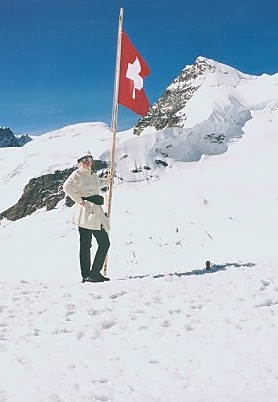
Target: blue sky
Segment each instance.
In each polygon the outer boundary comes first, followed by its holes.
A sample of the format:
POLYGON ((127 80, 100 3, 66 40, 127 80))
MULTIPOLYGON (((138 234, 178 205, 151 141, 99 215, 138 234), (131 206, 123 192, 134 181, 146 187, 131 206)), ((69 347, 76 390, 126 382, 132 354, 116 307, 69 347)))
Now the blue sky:
MULTIPOLYGON (((232 66, 246 73, 259 75, 263 73, 273 74, 278 72, 278 0, 235 0, 230 2, 221 0, 27 0, 0 0, 0 126, 9 126, 15 134, 39 134, 71 124, 92 121, 102 121, 110 125, 112 105, 118 19, 120 7, 124 7, 124 29, 151 69, 151 74, 145 82, 145 89, 151 103, 155 102, 186 65, 193 64, 196 58, 201 55, 232 66)), ((121 130, 132 127, 140 117, 120 105, 118 127, 121 130)))

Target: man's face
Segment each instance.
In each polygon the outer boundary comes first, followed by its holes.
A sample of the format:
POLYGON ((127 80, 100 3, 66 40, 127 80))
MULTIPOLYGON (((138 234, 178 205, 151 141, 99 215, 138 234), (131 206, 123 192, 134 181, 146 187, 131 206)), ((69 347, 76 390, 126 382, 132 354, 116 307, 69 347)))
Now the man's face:
POLYGON ((93 158, 90 156, 85 156, 81 158, 79 164, 82 167, 86 169, 90 169, 92 165, 93 161, 93 158))

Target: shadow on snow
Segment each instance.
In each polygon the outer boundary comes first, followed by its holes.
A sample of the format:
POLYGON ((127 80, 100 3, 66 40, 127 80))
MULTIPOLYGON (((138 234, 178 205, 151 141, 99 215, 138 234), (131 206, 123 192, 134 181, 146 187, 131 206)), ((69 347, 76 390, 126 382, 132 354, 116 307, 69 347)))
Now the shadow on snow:
POLYGON ((218 265, 211 265, 209 269, 205 268, 203 269, 199 269, 187 272, 180 272, 165 274, 161 274, 149 275, 151 274, 144 275, 128 276, 127 279, 139 279, 150 278, 157 279, 165 277, 179 277, 196 275, 196 276, 200 275, 209 274, 215 273, 220 271, 224 271, 231 267, 239 268, 244 267, 251 268, 257 265, 254 263, 249 262, 247 263, 227 263, 218 265))

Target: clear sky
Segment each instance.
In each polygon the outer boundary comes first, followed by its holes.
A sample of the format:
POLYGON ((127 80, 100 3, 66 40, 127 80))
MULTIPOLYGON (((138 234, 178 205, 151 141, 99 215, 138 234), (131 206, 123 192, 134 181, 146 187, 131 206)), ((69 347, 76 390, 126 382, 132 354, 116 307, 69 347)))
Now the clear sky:
MULTIPOLYGON (((193 63, 198 56, 204 56, 232 66, 246 73, 258 75, 265 73, 272 74, 278 72, 278 0, 120 0, 0 0, 0 126, 9 126, 15 134, 29 133, 38 134, 72 124, 90 121, 102 121, 110 125, 112 107, 118 19, 120 8, 124 7, 124 29, 137 49, 148 63, 151 73, 144 85, 150 103, 156 102, 166 88, 185 66, 193 63)), ((139 117, 120 105, 118 126, 120 130, 132 127, 139 117)))

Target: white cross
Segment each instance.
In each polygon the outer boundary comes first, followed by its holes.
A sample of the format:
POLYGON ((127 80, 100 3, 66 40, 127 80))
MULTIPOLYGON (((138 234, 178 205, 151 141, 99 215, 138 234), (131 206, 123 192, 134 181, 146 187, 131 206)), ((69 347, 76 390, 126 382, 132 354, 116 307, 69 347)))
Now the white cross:
POLYGON ((141 90, 143 87, 143 79, 139 74, 141 71, 141 66, 139 61, 137 57, 136 56, 136 61, 135 59, 134 63, 128 63, 128 69, 127 67, 126 77, 132 80, 134 84, 132 96, 133 99, 135 99, 135 89, 141 90))

